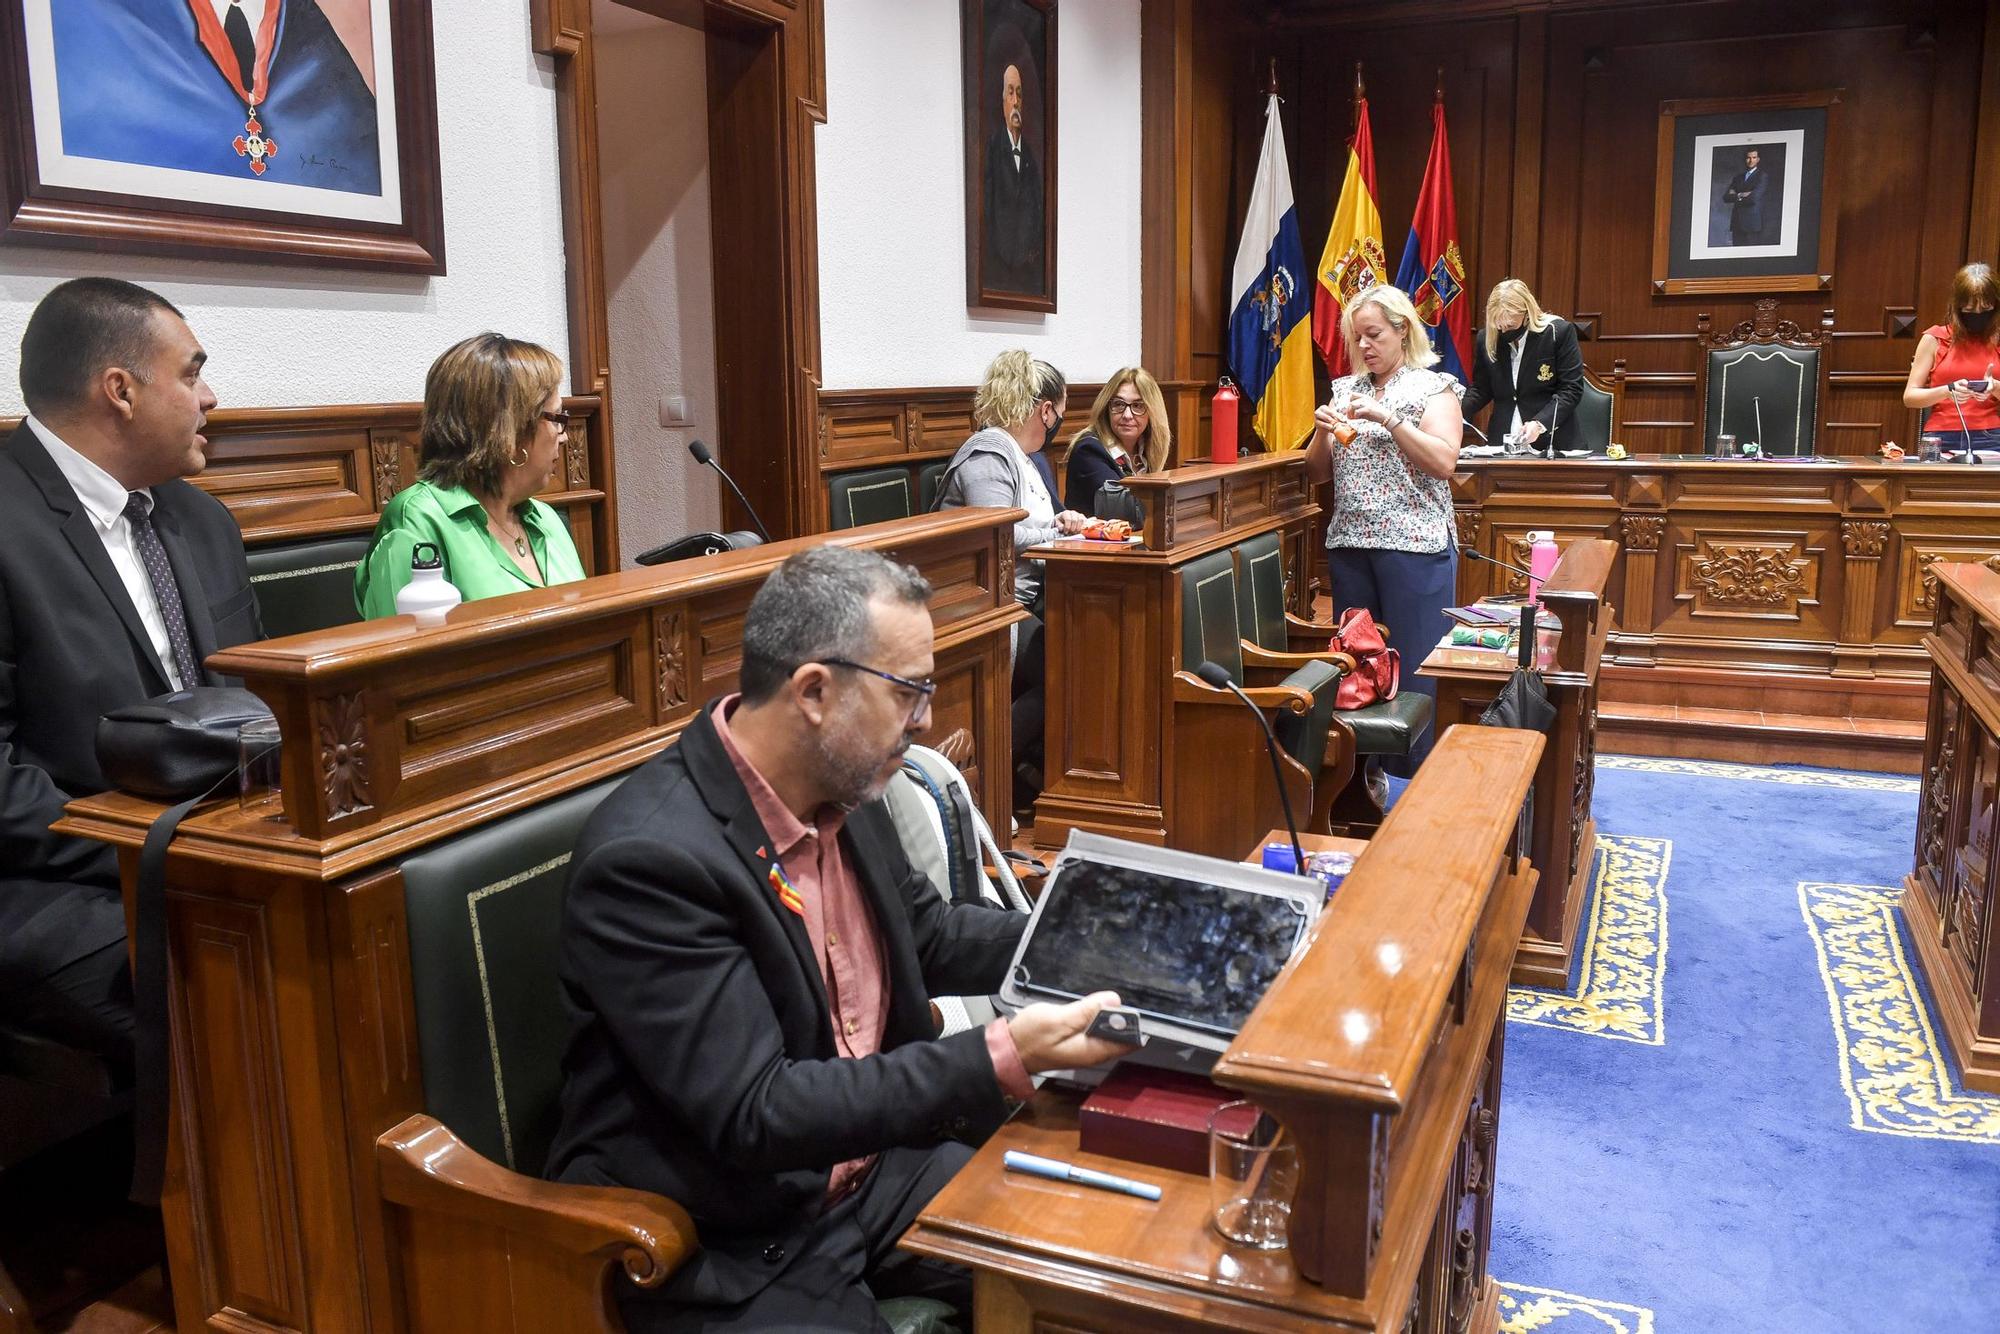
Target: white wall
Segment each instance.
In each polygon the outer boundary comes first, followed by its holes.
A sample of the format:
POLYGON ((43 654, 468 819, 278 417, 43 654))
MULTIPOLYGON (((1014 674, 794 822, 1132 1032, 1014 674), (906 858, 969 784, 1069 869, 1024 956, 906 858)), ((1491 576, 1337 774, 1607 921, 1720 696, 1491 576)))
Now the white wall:
POLYGON ((719 482, 712 471, 695 465, 685 449, 692 438, 714 442, 717 401, 704 35, 696 29, 672 24, 606 0, 594 0, 600 156, 620 533, 623 561, 669 538, 720 526, 719 482), (687 397, 692 423, 687 429, 660 427, 660 399, 671 394, 687 397))
POLYGON ((529 46, 529 0, 433 0, 447 277, 404 277, 248 263, 174 260, 0 246, 0 415, 23 412, 18 383, 20 334, 35 303, 55 283, 85 273, 107 273, 153 287, 182 309, 209 352, 208 378, 224 407, 420 401, 425 371, 435 356, 456 340, 490 327, 568 354, 553 74, 548 60, 534 55, 529 46))
POLYGON ((1051 315, 967 309, 960 7, 954 0, 826 0, 828 120, 816 131, 823 382, 826 389, 974 384, 993 355, 1009 346, 1025 346, 1075 380, 1089 382, 1138 360, 1140 345, 1140 21, 1138 0, 1089 0, 1060 7, 1058 27, 1058 313, 1051 315))

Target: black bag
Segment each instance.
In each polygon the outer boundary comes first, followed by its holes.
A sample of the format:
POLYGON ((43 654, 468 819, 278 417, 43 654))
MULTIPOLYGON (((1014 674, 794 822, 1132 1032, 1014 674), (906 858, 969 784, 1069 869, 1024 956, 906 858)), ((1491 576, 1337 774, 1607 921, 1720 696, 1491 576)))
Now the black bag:
POLYGON ((270 708, 259 697, 239 687, 203 686, 156 697, 106 713, 97 723, 96 748, 100 767, 109 786, 156 800, 172 801, 207 792, 235 770, 238 762, 238 729, 245 723, 273 718, 270 708))
POLYGON ((148 1205, 159 1200, 166 1153, 168 1090, 167 932, 164 876, 167 848, 183 817, 237 772, 240 726, 274 717, 266 704, 250 691, 235 687, 200 686, 115 709, 99 719, 96 740, 98 762, 108 785, 156 800, 179 801, 156 818, 143 845, 135 890, 133 946, 134 1048, 134 1163, 131 1196, 148 1205))
POLYGON ((1119 481, 1105 481, 1092 501, 1093 516, 1105 520, 1123 520, 1130 523, 1135 532, 1144 528, 1145 509, 1139 498, 1119 481))

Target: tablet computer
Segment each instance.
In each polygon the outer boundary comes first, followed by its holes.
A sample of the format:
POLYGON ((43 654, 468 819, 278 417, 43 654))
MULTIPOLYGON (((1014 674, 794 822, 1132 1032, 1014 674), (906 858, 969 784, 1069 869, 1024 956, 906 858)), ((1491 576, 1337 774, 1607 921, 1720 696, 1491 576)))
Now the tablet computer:
POLYGON ((1075 832, 1057 862, 1020 942, 1001 993, 1001 1002, 1014 1008, 1037 1001, 1063 1002, 1100 990, 1116 990, 1124 1007, 1139 1014, 1143 1036, 1190 1042, 1218 1051, 1226 1047, 1279 972, 1301 945, 1325 898, 1322 882, 1232 862, 1075 832))

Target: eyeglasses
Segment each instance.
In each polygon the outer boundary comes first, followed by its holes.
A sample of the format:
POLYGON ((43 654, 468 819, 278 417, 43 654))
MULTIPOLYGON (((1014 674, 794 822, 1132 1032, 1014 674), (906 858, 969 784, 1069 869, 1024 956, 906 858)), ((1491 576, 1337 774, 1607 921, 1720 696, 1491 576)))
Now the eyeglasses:
POLYGON ((566 410, 553 411, 542 411, 538 414, 540 418, 557 426, 559 431, 566 431, 571 423, 571 414, 566 410))
POLYGON ((1150 411, 1143 402, 1126 399, 1112 399, 1108 405, 1109 415, 1116 416, 1146 417, 1150 411))
POLYGON ((912 702, 908 720, 913 723, 927 712, 938 684, 933 679, 915 680, 842 658, 828 657, 819 660, 827 665, 853 670, 872 675, 915 693, 916 698, 912 702))

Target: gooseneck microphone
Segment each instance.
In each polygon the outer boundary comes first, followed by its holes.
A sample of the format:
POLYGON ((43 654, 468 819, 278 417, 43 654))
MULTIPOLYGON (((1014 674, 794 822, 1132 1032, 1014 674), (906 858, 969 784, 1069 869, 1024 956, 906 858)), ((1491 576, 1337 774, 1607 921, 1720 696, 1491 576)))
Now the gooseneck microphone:
POLYGON ((688 446, 690 454, 698 463, 712 468, 729 487, 746 511, 759 534, 766 543, 771 541, 768 531, 747 498, 730 476, 716 461, 709 447, 699 440, 693 440, 688 446))
POLYGON ((1295 859, 1295 873, 1303 875, 1308 871, 1284 778, 1275 735, 1263 710, 1242 691, 1225 668, 1211 660, 1204 660, 1195 670, 1195 675, 1211 688, 1226 689, 1235 694, 1257 719, 1263 732, 1269 758, 1278 790, 1295 859))
POLYGON ((1490 556, 1471 547, 1459 547, 1460 554, 1494 565, 1530 578, 1534 577, 1531 571, 1525 568, 1490 556))

